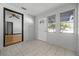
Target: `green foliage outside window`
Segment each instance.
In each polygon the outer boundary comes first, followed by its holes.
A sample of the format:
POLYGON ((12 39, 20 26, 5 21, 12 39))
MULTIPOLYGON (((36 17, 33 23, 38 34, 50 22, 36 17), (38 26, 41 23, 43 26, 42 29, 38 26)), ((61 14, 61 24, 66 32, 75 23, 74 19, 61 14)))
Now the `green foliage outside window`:
POLYGON ((72 27, 72 25, 70 23, 66 22, 61 22, 60 27, 62 31, 67 29, 67 28, 71 29, 72 27))
POLYGON ((55 29, 55 24, 51 23, 49 23, 48 26, 49 29, 55 29))
MULTIPOLYGON (((73 23, 66 22, 62 22, 61 21, 60 26, 61 31, 68 31, 73 28, 73 23)), ((51 30, 53 30, 54 32, 56 24, 54 23, 49 23, 48 25, 48 29, 51 30)))

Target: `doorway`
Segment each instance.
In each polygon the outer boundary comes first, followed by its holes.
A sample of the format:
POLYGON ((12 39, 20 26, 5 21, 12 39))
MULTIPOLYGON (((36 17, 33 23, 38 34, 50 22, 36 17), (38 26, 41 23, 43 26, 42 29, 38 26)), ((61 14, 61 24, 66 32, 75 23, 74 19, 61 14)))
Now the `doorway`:
POLYGON ((4 11, 3 17, 4 15, 3 20, 4 18, 4 33, 3 37, 4 35, 3 39, 4 37, 3 44, 4 48, 5 46, 9 46, 14 44, 19 43, 23 41, 23 14, 20 13, 6 8, 5 7, 3 11, 4 11))
POLYGON ((6 25, 7 29, 6 27, 7 33, 8 36, 10 34, 13 35, 13 23, 11 22, 7 22, 7 27, 6 25))

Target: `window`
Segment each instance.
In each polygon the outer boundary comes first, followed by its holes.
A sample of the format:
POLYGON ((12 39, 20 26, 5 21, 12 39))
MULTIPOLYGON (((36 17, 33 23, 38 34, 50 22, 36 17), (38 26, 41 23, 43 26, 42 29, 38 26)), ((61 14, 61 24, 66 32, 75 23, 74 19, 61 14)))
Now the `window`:
POLYGON ((55 32, 56 31, 55 26, 56 28, 56 18, 55 20, 56 16, 57 15, 51 15, 53 16, 49 16, 48 19, 48 32, 55 32))
POLYGON ((68 11, 60 14, 60 32, 67 33, 73 33, 74 20, 74 10, 70 10, 72 11, 68 11))

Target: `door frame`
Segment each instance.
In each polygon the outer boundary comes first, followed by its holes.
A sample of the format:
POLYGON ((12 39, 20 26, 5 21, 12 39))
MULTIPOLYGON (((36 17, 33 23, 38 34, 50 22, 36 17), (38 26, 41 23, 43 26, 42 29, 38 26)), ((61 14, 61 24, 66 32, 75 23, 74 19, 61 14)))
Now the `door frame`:
POLYGON ((16 13, 20 15, 22 15, 22 41, 21 42, 25 41, 24 40, 24 14, 20 13, 10 9, 4 7, 3 10, 3 47, 7 46, 5 44, 5 12, 6 10, 12 12, 16 13))

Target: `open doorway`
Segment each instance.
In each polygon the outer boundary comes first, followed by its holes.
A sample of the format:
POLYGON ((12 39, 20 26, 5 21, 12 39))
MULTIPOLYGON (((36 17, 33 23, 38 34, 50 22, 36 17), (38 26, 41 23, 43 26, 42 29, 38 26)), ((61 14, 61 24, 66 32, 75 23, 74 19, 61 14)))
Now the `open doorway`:
POLYGON ((7 27, 5 30, 7 35, 13 35, 13 22, 8 22, 5 24, 7 24, 6 28, 7 27))
POLYGON ((20 13, 6 8, 4 8, 4 15, 3 13, 4 19, 4 36, 3 45, 6 46, 12 45, 23 41, 23 14, 20 13))

